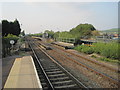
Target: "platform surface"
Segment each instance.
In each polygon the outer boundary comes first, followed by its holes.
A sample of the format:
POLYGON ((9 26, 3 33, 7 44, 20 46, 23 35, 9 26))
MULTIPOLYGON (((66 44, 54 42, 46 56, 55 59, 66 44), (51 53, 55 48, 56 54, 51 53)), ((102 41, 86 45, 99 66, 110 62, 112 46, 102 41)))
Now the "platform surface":
POLYGON ((66 46, 74 46, 74 45, 70 43, 60 42, 55 42, 56 44, 66 46))
POLYGON ((4 88, 34 88, 32 89, 36 88, 40 88, 42 90, 42 87, 40 81, 38 77, 37 72, 35 68, 35 66, 33 60, 31 56, 25 56, 21 58, 16 58, 16 59, 12 67, 8 77, 4 86, 4 88))

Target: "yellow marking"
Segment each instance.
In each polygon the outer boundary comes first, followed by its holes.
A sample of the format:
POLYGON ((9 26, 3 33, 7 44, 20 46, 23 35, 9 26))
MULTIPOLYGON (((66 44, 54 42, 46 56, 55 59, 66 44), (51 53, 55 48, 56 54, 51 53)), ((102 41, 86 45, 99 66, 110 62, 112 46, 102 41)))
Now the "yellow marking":
POLYGON ((16 60, 23 60, 20 58, 16 58, 16 60))

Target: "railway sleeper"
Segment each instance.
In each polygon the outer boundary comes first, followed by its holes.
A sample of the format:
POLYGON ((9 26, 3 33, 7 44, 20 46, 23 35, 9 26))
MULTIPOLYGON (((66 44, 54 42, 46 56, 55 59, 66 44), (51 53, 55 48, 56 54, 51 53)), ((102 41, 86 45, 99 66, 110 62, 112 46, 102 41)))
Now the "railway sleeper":
POLYGON ((41 83, 43 90, 46 90, 44 89, 48 90, 48 85, 45 83, 41 83))
POLYGON ((50 68, 45 67, 44 66, 45 72, 48 68, 49 70, 58 69, 57 67, 52 67, 50 68))
POLYGON ((60 76, 65 76, 67 74, 63 73, 59 73, 61 74, 54 74, 50 75, 48 74, 49 77, 53 77, 60 76))
POLYGON ((69 85, 74 84, 72 80, 66 80, 62 81, 52 82, 53 85, 69 85))
POLYGON ((41 71, 37 66, 36 70, 39 72, 41 72, 41 71))
POLYGON ((47 69, 44 71, 49 72, 57 71, 61 71, 61 70, 57 68, 58 69, 47 69))
POLYGON ((42 85, 42 90, 49 90, 49 88, 47 86, 43 87, 42 85))
POLYGON ((48 66, 50 67, 56 67, 56 65, 54 64, 52 65, 48 66))
POLYGON ((70 80, 70 78, 66 76, 66 77, 53 78, 49 80, 53 81, 52 82, 62 81, 66 80, 70 80))
POLYGON ((44 77, 39 77, 41 82, 45 82, 45 81, 44 77))
POLYGON ((49 66, 49 68, 54 66, 55 67, 56 67, 54 63, 52 62, 51 64, 51 61, 48 61, 44 59, 39 60, 42 62, 43 62, 43 67, 45 64, 45 67, 47 63, 47 69, 49 66), (49 64, 50 62, 50 66, 49 64))
POLYGON ((64 72, 61 71, 55 71, 51 72, 45 72, 50 75, 55 74, 60 74, 64 72))
POLYGON ((56 74, 58 75, 54 74, 56 75, 48 75, 48 76, 50 79, 53 78, 65 77, 67 75, 63 74, 58 74, 60 75, 56 74))
POLYGON ((38 72, 38 76, 43 77, 44 77, 43 74, 38 72))
POLYGON ((53 66, 48 66, 46 67, 45 65, 44 69, 52 69, 56 68, 55 69, 59 67, 53 66))
POLYGON ((57 68, 58 68, 58 67, 54 65, 55 66, 48 66, 48 69, 57 68))
POLYGON ((47 87, 47 83, 41 81, 41 83, 43 87, 47 87))
POLYGON ((50 68, 54 68, 58 67, 54 64, 52 65, 51 65, 47 68, 52 69, 50 68))
MULTIPOLYGON (((77 84, 74 83, 71 79, 67 79, 67 80, 63 79, 60 80, 59 78, 67 77, 67 75, 65 73, 61 73, 61 74, 48 75, 49 80, 50 79, 51 82, 51 79, 54 79, 54 81, 52 83, 54 83, 54 87, 59 86, 59 87, 56 87, 59 88, 60 87, 61 88, 75 87, 76 86, 77 87, 77 84), (55 81, 55 78, 58 78, 58 80, 57 81, 55 81), (61 87, 60 86, 61 86, 61 87)), ((49 61, 47 63, 46 62, 43 62, 43 66, 45 66, 45 67, 42 68, 45 68, 46 71, 49 69, 51 71, 51 70, 54 70, 57 69, 58 70, 58 68, 53 65, 49 65, 49 64, 47 65, 49 68, 46 67, 46 64, 49 63, 49 61)), ((44 84, 44 79, 43 79, 43 85, 46 85, 44 84)), ((40 54, 39 52, 38 53, 40 54)), ((43 87, 44 88, 45 86, 43 87)), ((39 56, 39 55, 38 55, 39 56)), ((44 60, 43 61, 44 61, 44 60)), ((44 77, 43 77, 44 78, 44 77)))
POLYGON ((53 84, 55 88, 59 86, 59 87, 64 88, 75 88, 76 87, 77 88, 78 87, 77 84, 72 83, 74 84, 66 84, 62 83, 60 84, 53 84))
POLYGON ((41 81, 42 86, 47 86, 47 84, 48 83, 44 82, 41 81))
POLYGON ((79 88, 78 89, 80 88, 75 84, 71 84, 73 85, 65 85, 59 86, 55 86, 56 89, 62 89, 63 87, 63 89, 67 88, 71 88, 72 89, 70 90, 75 89, 79 88))

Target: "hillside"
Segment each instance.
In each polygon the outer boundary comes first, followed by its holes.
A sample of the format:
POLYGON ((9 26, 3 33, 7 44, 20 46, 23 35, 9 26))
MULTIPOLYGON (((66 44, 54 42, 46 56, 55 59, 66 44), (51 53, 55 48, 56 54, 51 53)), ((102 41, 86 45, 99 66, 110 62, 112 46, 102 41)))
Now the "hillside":
POLYGON ((76 26, 76 27, 71 29, 69 33, 75 37, 76 38, 84 38, 82 37, 86 38, 90 38, 92 35, 92 31, 96 31, 95 27, 91 24, 86 24, 88 23, 84 24, 80 24, 76 26))
POLYGON ((112 28, 114 29, 110 29, 101 31, 101 32, 106 33, 118 33, 118 29, 120 33, 120 29, 116 28, 112 28))

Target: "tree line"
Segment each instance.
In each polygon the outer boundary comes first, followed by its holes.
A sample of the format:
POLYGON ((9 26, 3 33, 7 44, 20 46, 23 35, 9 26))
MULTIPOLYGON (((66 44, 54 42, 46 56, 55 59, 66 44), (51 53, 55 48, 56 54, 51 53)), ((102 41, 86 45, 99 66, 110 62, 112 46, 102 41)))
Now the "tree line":
POLYGON ((18 39, 20 38, 18 37, 21 32, 21 30, 19 22, 16 18, 15 21, 11 22, 10 20, 10 22, 6 20, 2 20, 2 56, 4 57, 8 55, 11 55, 11 47, 10 40, 14 40, 15 41, 14 46, 16 44, 18 39))
MULTIPOLYGON (((64 31, 60 32, 60 31, 55 32, 51 30, 45 30, 44 33, 48 33, 48 37, 53 38, 61 38, 59 37, 64 38, 70 38, 81 39, 85 38, 86 39, 93 37, 91 36, 95 36, 99 35, 99 33, 96 29, 92 24, 86 24, 88 23, 84 24, 80 24, 68 31, 64 31)), ((43 33, 38 33, 40 34, 33 34, 37 36, 42 36, 43 33)))
POLYGON ((10 20, 10 22, 6 20, 2 20, 2 36, 7 36, 8 34, 12 34, 18 36, 19 36, 19 35, 21 31, 19 22, 16 18, 15 21, 11 22, 10 20))

